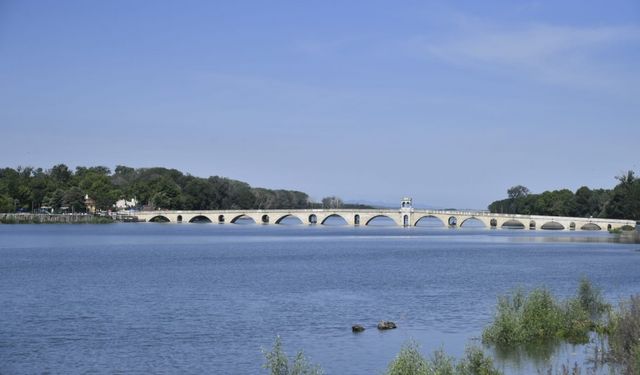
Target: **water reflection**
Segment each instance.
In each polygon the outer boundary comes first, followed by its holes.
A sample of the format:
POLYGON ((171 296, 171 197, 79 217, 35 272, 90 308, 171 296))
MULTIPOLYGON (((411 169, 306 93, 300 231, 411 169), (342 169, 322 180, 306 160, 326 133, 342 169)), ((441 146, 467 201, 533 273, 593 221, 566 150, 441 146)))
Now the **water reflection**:
POLYGON ((555 373, 564 367, 571 369, 577 365, 587 374, 609 374, 609 368, 606 363, 604 356, 606 344, 605 338, 592 333, 588 344, 572 344, 560 340, 515 346, 485 346, 486 350, 493 356, 497 365, 507 373, 520 374, 546 374, 550 370, 555 373))
POLYGON ((531 235, 515 236, 509 239, 514 242, 534 242, 577 243, 628 243, 626 244, 640 243, 640 238, 636 235, 631 234, 613 235, 606 233, 598 235, 590 233, 586 235, 582 235, 574 233, 563 235, 557 233, 553 236, 537 235, 531 235))

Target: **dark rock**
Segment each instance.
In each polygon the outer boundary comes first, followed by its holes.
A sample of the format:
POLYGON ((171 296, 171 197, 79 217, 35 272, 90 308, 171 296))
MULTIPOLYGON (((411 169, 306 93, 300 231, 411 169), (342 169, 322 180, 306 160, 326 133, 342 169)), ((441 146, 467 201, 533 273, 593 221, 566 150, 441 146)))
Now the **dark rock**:
POLYGON ((352 332, 356 333, 364 331, 365 329, 362 325, 356 324, 352 326, 352 332))
POLYGON ((380 321, 377 326, 378 329, 381 330, 385 330, 398 328, 394 322, 390 321, 380 321))

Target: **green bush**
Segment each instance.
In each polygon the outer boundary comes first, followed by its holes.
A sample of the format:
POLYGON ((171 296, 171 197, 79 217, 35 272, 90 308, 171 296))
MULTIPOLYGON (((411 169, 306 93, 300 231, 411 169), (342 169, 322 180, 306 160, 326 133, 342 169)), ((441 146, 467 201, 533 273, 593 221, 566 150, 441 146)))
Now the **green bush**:
POLYGON ((563 326, 562 321, 564 314, 562 309, 548 290, 544 288, 536 288, 527 295, 520 290, 516 290, 512 296, 505 296, 499 297, 497 310, 494 322, 482 332, 483 342, 500 345, 508 345, 520 343, 527 343, 546 340, 557 337, 563 326))
POLYGON ((522 290, 519 289, 514 292, 512 296, 500 296, 498 300, 497 310, 494 323, 484 330, 482 337, 483 341, 500 345, 523 341, 524 334, 522 328, 521 316, 525 300, 525 296, 522 290))
POLYGON ((320 375, 324 373, 319 366, 311 364, 301 351, 296 354, 292 363, 290 363, 289 359, 283 349, 280 337, 277 336, 273 348, 269 351, 262 350, 266 360, 266 362, 263 367, 269 370, 271 375, 320 375))
POLYGON ((456 375, 499 375, 503 373, 497 369, 496 369, 491 358, 486 356, 484 352, 478 347, 473 346, 467 348, 463 358, 456 367, 456 375))
POLYGON ((560 320, 562 325, 557 334, 558 337, 566 339, 569 343, 587 343, 589 340, 589 333, 594 326, 593 322, 588 313, 578 299, 571 299, 563 303, 562 310, 562 316, 560 320))
POLYGON ((418 345, 412 341, 403 346, 395 359, 390 363, 386 373, 386 375, 429 375, 433 374, 426 359, 420 354, 418 345))
POLYGON ((631 297, 629 301, 621 303, 619 312, 612 314, 609 324, 609 341, 611 361, 620 366, 624 375, 640 373, 640 295, 636 295, 631 297))
POLYGON ((550 292, 544 288, 540 288, 532 291, 526 298, 522 311, 521 323, 524 334, 524 340, 528 342, 545 340, 550 339, 556 336, 561 327, 561 310, 550 292))
POLYGON ((430 359, 426 359, 420 354, 418 345, 415 342, 411 341, 402 347, 399 354, 390 364, 385 375, 498 375, 502 373, 494 367, 492 359, 486 356, 480 348, 476 347, 468 347, 464 357, 456 364, 454 359, 446 355, 443 350, 436 351, 430 359))
POLYGON ((446 355, 446 353, 441 349, 434 352, 431 362, 430 367, 432 371, 431 374, 434 375, 455 375, 454 364, 454 359, 446 355))
POLYGON ((603 300, 600 289, 593 286, 587 278, 582 278, 579 285, 577 298, 579 301, 582 308, 589 314, 590 318, 595 320, 601 318, 603 314, 611 309, 610 305, 603 300))
POLYGON ((563 301, 558 300, 545 288, 537 288, 526 294, 519 290, 514 291, 511 296, 499 296, 494 322, 484 330, 482 336, 483 342, 498 345, 526 344, 557 339, 563 339, 573 343, 584 343, 589 341, 589 332, 595 330, 601 330, 601 320, 603 313, 610 310, 610 306, 604 302, 599 289, 593 287, 587 279, 582 279, 576 297, 563 301))

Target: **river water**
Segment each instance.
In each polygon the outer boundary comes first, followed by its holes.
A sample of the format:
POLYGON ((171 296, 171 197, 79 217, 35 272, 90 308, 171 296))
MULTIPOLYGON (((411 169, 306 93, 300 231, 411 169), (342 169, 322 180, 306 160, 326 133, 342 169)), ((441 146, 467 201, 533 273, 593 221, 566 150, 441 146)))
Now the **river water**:
MULTIPOLYGON (((483 328, 491 321, 497 296, 518 287, 546 286, 559 296, 573 295, 582 275, 590 278, 613 303, 640 291, 640 245, 614 243, 608 233, 507 230, 376 227, 216 225, 142 223, 103 225, 0 225, 0 374, 60 373, 135 373, 264 374, 262 348, 269 348, 279 334, 289 355, 300 349, 329 374, 381 374, 406 341, 415 340, 426 355, 441 347, 454 356, 463 355, 466 344, 477 343, 483 328), (381 332, 374 327, 381 318, 395 321, 399 329, 381 332), (368 330, 357 335, 350 332, 352 323, 362 323, 368 330)), ((588 347, 563 345, 541 356, 499 356, 497 364, 509 374, 533 373, 547 366, 586 361, 588 347)))

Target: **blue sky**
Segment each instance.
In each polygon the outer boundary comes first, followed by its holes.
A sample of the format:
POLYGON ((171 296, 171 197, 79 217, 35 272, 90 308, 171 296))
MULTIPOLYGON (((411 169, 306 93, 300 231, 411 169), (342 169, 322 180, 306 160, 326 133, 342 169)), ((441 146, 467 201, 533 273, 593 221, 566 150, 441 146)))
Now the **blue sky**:
POLYGON ((616 175, 628 169, 640 170, 640 3, 636 1, 473 1, 453 2, 405 1, 229 1, 0 1, 0 159, 2 166, 102 165, 169 166, 198 176, 221 175, 246 181, 255 186, 303 190, 316 199, 335 194, 344 199, 394 203, 407 194, 422 206, 480 208, 506 195, 506 188, 521 183, 535 192, 566 187, 613 187, 616 175))

